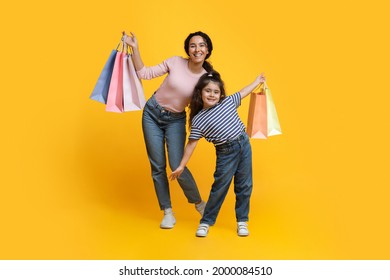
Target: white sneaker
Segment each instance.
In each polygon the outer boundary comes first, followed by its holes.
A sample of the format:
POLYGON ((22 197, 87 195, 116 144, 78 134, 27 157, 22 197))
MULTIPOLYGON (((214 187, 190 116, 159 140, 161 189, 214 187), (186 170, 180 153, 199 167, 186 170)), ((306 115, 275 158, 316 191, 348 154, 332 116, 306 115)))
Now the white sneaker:
POLYGON ((248 226, 246 222, 238 222, 237 225, 237 232, 238 236, 240 236, 244 237, 249 235, 249 233, 248 226))
POLYGON ((196 232, 196 236, 199 237, 206 237, 208 233, 209 227, 209 225, 207 224, 201 223, 198 227, 198 228, 196 232))
POLYGON ((198 204, 195 204, 195 206, 196 210, 201 214, 202 218, 203 216, 206 205, 206 202, 202 201, 198 204))
POLYGON ((164 210, 164 216, 162 221, 160 225, 160 228, 165 229, 169 229, 173 228, 176 222, 176 220, 173 214, 172 209, 173 208, 168 208, 164 210))

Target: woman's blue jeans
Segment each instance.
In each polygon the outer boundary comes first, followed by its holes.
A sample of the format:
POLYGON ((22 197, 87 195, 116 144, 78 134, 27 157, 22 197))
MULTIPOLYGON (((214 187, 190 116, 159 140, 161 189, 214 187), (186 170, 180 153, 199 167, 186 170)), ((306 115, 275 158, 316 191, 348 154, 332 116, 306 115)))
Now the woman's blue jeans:
POLYGON ((214 181, 205 209, 204 214, 200 222, 205 224, 214 225, 218 214, 225 198, 233 178, 234 176, 234 190, 236 197, 235 209, 237 222, 244 222, 248 221, 250 198, 252 191, 252 155, 251 148, 248 136, 244 131, 238 138, 227 143, 216 146, 216 153, 217 157, 216 164, 216 169, 214 173, 214 181))
MULTIPOLYGON (((152 176, 156 193, 161 211, 172 207, 171 203, 170 194, 169 183, 166 170, 166 150, 168 155, 168 162, 171 170, 175 170, 180 164, 184 151, 184 147, 186 139, 186 112, 178 113, 174 113, 166 110, 158 104, 153 95, 147 102, 143 110, 142 123, 143 132, 148 156, 151 166, 152 176)), ((189 203, 196 203, 201 201, 201 197, 194 179, 187 167, 178 179, 179 184, 183 191, 189 203)))

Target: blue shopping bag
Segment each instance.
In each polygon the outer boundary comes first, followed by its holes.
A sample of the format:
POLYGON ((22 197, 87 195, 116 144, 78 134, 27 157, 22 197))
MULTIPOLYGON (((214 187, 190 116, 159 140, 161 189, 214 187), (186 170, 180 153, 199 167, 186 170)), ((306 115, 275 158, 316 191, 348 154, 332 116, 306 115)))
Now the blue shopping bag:
POLYGON ((106 104, 107 102, 107 98, 110 85, 111 78, 117 52, 115 48, 110 54, 108 59, 105 64, 103 69, 97 81, 93 91, 91 95, 90 94, 90 99, 106 104))

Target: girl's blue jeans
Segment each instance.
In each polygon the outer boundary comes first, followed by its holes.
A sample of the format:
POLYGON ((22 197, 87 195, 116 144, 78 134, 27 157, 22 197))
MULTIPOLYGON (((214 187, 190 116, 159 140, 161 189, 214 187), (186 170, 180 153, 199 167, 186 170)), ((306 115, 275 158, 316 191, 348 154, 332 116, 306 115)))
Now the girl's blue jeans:
POLYGON ((244 222, 248 221, 250 198, 252 191, 252 153, 248 135, 244 131, 238 138, 223 144, 216 146, 216 169, 214 173, 214 182, 206 205, 204 214, 200 222, 210 225, 214 225, 219 212, 233 178, 234 176, 234 190, 236 197, 235 209, 237 222, 244 222))

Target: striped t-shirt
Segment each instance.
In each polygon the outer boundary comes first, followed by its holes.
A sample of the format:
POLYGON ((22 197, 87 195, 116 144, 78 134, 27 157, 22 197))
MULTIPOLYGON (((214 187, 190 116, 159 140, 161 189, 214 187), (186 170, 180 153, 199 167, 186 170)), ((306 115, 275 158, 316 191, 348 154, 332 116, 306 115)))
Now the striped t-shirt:
POLYGON ((214 143, 215 145, 219 145, 237 137, 246 129, 238 114, 237 109, 241 104, 241 96, 239 92, 235 93, 235 94, 228 96, 221 102, 210 108, 203 109, 193 117, 189 139, 197 140, 203 137, 208 141, 214 143))

